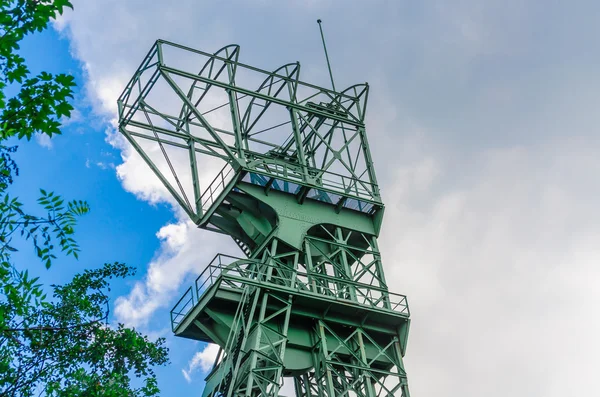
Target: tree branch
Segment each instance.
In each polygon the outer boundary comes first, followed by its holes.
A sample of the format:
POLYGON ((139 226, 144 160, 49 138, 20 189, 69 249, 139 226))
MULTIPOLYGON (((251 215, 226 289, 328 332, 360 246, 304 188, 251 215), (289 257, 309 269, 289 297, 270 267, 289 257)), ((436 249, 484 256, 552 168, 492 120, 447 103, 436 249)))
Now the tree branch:
POLYGON ((16 328, 0 329, 0 332, 4 333, 13 332, 36 331, 58 331, 74 329, 88 326, 107 320, 108 316, 108 311, 106 315, 101 318, 96 319, 82 324, 77 324, 69 326, 63 327, 57 327, 43 326, 24 328, 16 328))

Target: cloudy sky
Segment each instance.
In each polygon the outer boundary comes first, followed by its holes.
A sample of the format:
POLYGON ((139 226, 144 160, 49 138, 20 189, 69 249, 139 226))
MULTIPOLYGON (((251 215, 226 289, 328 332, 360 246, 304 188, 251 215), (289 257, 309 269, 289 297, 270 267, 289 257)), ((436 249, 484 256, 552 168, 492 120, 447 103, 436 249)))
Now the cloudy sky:
MULTIPOLYGON (((198 230, 175 208, 156 178, 114 131, 117 97, 154 41, 161 38, 211 52, 233 42, 241 45, 240 61, 270 70, 289 62, 301 61, 303 80, 329 85, 316 19, 322 18, 336 83, 339 87, 367 81, 371 86, 367 128, 387 212, 380 240, 388 281, 396 292, 408 295, 413 319, 406 361, 413 396, 560 396, 600 394, 596 371, 600 366, 600 321, 594 314, 599 306, 600 213, 598 209, 600 162, 600 113, 595 111, 600 91, 600 54, 596 42, 600 33, 600 3, 544 1, 252 1, 241 2, 109 0, 73 1, 75 8, 54 24, 54 30, 31 43, 47 45, 53 69, 65 68, 77 75, 81 90, 77 96, 78 114, 64 137, 42 142, 28 153, 48 160, 48 172, 59 169, 69 178, 82 178, 77 187, 50 181, 91 201, 94 209, 81 234, 89 260, 129 260, 139 268, 137 279, 117 286, 113 319, 168 338, 173 364, 158 373, 164 396, 190 393, 197 396, 215 349, 170 336, 168 310, 216 251, 237 254, 237 248, 225 237, 198 230), (60 147, 80 149, 66 161, 60 147)), ((44 176, 28 177, 33 187, 44 176)))

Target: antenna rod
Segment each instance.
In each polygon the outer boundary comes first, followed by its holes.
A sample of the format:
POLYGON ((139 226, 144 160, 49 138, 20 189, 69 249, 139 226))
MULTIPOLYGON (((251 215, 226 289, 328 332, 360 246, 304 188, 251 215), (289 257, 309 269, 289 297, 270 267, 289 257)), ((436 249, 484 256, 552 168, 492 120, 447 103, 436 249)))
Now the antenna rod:
POLYGON ((333 91, 336 91, 333 77, 329 59, 327 51, 323 32, 321 24, 322 22, 320 18, 316 21, 318 22, 321 36, 324 50, 326 58, 328 68, 331 81, 332 85, 333 91))

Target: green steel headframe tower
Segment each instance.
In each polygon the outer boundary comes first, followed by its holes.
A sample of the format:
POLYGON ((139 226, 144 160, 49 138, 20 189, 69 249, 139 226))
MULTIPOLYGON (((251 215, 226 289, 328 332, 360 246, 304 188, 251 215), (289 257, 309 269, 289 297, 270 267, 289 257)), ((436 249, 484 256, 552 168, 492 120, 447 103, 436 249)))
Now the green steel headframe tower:
POLYGON ((285 377, 294 384, 296 396, 400 396, 409 397, 404 361, 410 319, 406 297, 388 291, 377 241, 384 212, 364 125, 369 85, 358 84, 339 92, 299 81, 300 63, 290 63, 270 72, 238 62, 240 46, 229 45, 212 54, 164 41, 157 41, 119 98, 119 128, 191 219, 201 228, 231 236, 246 258, 217 255, 170 313, 175 335, 220 345, 220 352, 207 379, 203 396, 278 396, 285 377))

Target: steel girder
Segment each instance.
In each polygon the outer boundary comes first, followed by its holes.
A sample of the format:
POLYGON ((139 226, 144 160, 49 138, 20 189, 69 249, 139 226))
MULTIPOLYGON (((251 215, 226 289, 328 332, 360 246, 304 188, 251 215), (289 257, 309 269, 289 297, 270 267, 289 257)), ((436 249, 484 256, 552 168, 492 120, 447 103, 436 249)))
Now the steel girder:
POLYGON ((364 126, 368 84, 358 84, 340 93, 299 81, 300 63, 286 64, 271 73, 239 62, 239 46, 231 45, 211 54, 159 40, 155 44, 119 98, 119 129, 192 219, 199 223, 206 208, 204 195, 208 187, 202 180, 203 173, 198 164, 210 157, 223 166, 280 177, 278 168, 285 168, 289 178, 348 198, 357 198, 380 205, 381 201, 364 126), (205 64, 198 73, 187 72, 188 65, 178 63, 179 57, 205 64))
POLYGON ((406 297, 388 291, 377 241, 384 212, 364 125, 369 86, 361 83, 339 92, 300 81, 300 63, 290 63, 270 72, 239 62, 240 46, 231 45, 211 54, 161 40, 155 43, 118 100, 120 130, 182 208, 199 227, 231 236, 248 259, 217 256, 170 312, 173 330, 178 336, 219 344, 221 349, 202 396, 278 396, 284 378, 293 382, 296 396, 409 397, 404 360, 410 320, 406 297), (188 72, 194 65, 203 65, 198 72, 188 72))
POLYGON ((297 396, 358 396, 362 397, 397 396, 409 397, 406 374, 402 358, 406 349, 409 321, 409 312, 406 297, 390 293, 385 283, 378 249, 373 236, 339 227, 318 225, 306 237, 302 250, 287 247, 274 238, 259 258, 237 260, 221 266, 210 267, 198 279, 190 301, 183 300, 172 314, 174 332, 179 335, 211 341, 228 340, 222 345, 223 355, 208 378, 203 396, 277 396, 284 377, 293 380, 297 396), (222 292, 233 290, 239 291, 231 323, 227 324, 228 335, 224 337, 197 337, 188 333, 200 322, 210 329, 210 320, 200 319, 202 314, 223 306, 223 301, 205 304, 201 302, 213 287, 222 292), (205 305, 197 313, 193 309, 205 305))

